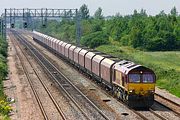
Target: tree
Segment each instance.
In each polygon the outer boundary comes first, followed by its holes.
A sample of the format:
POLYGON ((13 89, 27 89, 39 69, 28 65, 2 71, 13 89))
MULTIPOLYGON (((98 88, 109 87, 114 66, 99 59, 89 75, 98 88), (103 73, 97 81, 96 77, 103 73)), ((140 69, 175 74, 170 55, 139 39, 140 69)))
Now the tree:
POLYGON ((137 16, 138 13, 136 9, 135 8, 133 15, 136 16, 137 16))
POLYGON ((130 35, 131 35, 131 43, 134 48, 137 48, 142 46, 143 44, 142 35, 141 31, 137 28, 133 28, 130 35))
POLYGON ((87 5, 85 4, 84 4, 80 7, 79 11, 79 15, 80 14, 82 19, 88 19, 90 15, 89 14, 89 10, 87 5))
POLYGON ((100 6, 96 11, 94 15, 94 18, 97 19, 103 19, 102 10, 102 8, 100 6))
POLYGON ((109 43, 108 39, 108 35, 105 33, 101 31, 97 31, 99 32, 94 32, 90 34, 86 35, 82 37, 81 42, 82 44, 91 48, 95 48, 96 47, 104 44, 108 44, 109 43))
POLYGON ((177 16, 178 14, 178 13, 176 9, 176 7, 174 7, 172 8, 170 13, 172 14, 170 15, 177 16))
POLYGON ((166 50, 171 50, 175 49, 176 45, 176 38, 173 34, 173 33, 167 32, 164 36, 165 41, 166 39, 166 45, 165 46, 166 50))
POLYGON ((163 9, 161 12, 160 10, 159 16, 166 16, 166 14, 163 9))
POLYGON ((147 10, 141 9, 140 14, 140 15, 145 16, 147 16, 146 11, 147 10))
MULTIPOLYGON (((179 28, 180 20, 180 16, 178 16, 176 8, 172 8, 171 13, 166 15, 164 11, 161 11, 157 16, 151 16, 147 15, 145 10, 141 9, 140 11, 134 10, 134 13, 131 15, 121 16, 119 12, 115 15, 117 16, 113 16, 108 19, 100 19, 103 18, 102 9, 99 7, 94 14, 93 18, 89 19, 89 11, 86 4, 81 6, 79 12, 82 17, 81 25, 82 29, 82 37, 81 42, 82 44, 93 48, 100 45, 109 43, 113 44, 130 46, 140 49, 157 51, 158 50, 180 50, 180 26, 179 28)), ((60 39, 68 41, 75 42, 76 34, 76 21, 68 19, 63 19, 60 23, 57 21, 48 21, 48 28, 43 28, 40 30, 50 35, 55 36, 60 39)), ((7 52, 5 50, 1 50, 1 41, 0 44, 0 50, 2 54, 7 52)))
POLYGON ((165 50, 165 46, 164 48, 165 44, 165 42, 163 38, 155 37, 150 40, 152 41, 149 40, 147 45, 146 48, 147 49, 153 51, 161 50, 165 50))

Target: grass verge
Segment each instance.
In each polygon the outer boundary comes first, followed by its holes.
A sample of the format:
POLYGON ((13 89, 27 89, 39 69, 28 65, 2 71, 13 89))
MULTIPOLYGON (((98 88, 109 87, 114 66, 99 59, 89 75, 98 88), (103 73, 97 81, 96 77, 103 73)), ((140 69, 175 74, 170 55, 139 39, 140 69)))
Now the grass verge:
POLYGON ((7 56, 7 41, 5 41, 2 39, 1 39, 2 37, 0 36, 0 120, 8 120, 10 119, 8 115, 9 113, 12 109, 9 105, 9 102, 7 101, 7 97, 4 93, 3 86, 3 81, 7 75, 7 58, 6 60, 7 56))

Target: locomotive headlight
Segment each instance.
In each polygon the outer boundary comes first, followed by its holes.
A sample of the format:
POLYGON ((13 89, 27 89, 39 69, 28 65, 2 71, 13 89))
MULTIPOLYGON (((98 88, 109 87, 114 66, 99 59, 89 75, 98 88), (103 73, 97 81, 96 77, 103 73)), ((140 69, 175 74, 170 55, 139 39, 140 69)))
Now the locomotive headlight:
POLYGON ((149 93, 154 93, 154 90, 149 90, 149 93))
POLYGON ((134 93, 136 91, 134 90, 129 90, 129 93, 134 93))
POLYGON ((134 91, 132 90, 128 91, 131 93, 134 91))

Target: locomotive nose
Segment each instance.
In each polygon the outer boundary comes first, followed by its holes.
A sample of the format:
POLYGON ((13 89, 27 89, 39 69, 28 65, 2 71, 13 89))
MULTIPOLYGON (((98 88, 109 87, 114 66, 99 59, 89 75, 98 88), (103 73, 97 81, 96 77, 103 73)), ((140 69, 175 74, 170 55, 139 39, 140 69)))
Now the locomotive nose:
POLYGON ((146 90, 145 92, 143 88, 140 88, 139 94, 141 95, 145 95, 146 94, 146 90))

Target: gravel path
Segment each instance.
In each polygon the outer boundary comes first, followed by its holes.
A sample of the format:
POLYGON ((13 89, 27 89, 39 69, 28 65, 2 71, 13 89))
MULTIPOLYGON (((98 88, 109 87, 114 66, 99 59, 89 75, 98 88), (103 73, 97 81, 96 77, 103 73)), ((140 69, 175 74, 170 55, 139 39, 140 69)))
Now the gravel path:
POLYGON ((9 39, 8 42, 9 45, 8 50, 8 58, 9 80, 4 81, 4 88, 5 93, 8 97, 9 98, 13 100, 13 98, 15 102, 10 105, 13 107, 13 112, 11 112, 10 117, 13 120, 29 120, 31 119, 36 120, 40 120, 44 119, 42 118, 40 109, 35 106, 38 106, 35 99, 33 94, 31 90, 27 80, 23 73, 22 66, 21 67, 20 62, 17 58, 16 53, 13 46, 11 41, 9 39))

